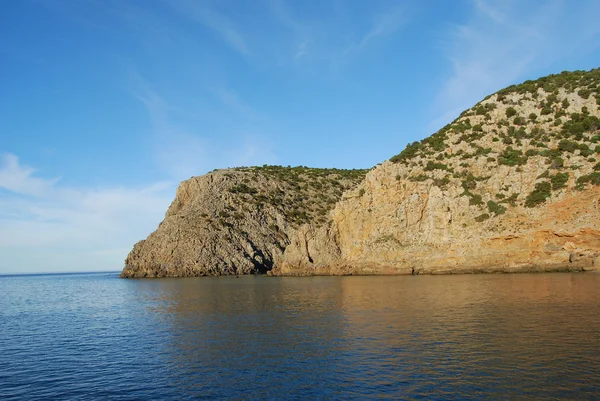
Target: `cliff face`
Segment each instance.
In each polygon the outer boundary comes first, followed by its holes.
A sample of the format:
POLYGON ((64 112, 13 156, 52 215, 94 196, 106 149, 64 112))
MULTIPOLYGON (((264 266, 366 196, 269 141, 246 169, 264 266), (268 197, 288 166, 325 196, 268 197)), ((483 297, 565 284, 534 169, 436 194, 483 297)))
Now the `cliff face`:
POLYGON ((398 274, 575 270, 600 270, 600 165, 599 107, 600 71, 563 74, 509 88, 493 95, 463 114, 456 121, 420 143, 410 144, 404 152, 372 170, 361 185, 345 194, 331 214, 331 222, 321 227, 306 225, 295 233, 274 273, 282 275, 333 274, 398 274))
POLYGON ((215 171, 204 176, 191 178, 181 183, 174 199, 158 229, 145 240, 138 242, 128 256, 121 277, 175 277, 266 273, 279 261, 289 241, 289 237, 300 225, 309 221, 316 225, 323 223, 327 214, 344 191, 359 182, 367 171, 360 170, 309 169, 304 168, 263 167, 259 168, 244 168, 215 171))
POLYGON ((465 112, 458 119, 423 141, 409 144, 404 151, 368 172, 276 167, 248 168, 218 171, 183 182, 163 222, 155 232, 135 246, 127 258, 122 277, 156 277, 264 273, 279 275, 349 274, 416 274, 574 270, 600 270, 600 69, 584 72, 564 73, 513 86, 492 95, 465 112))

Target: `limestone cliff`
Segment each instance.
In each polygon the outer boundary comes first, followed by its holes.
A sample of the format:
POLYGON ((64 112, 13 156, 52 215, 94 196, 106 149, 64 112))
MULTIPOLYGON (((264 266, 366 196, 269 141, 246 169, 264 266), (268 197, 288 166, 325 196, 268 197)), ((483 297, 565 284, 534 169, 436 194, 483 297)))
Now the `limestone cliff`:
POLYGON ((369 172, 361 185, 345 194, 332 212, 330 221, 322 226, 307 225, 298 230, 273 273, 283 275, 336 274, 396 274, 581 270, 600 270, 600 131, 600 69, 587 72, 562 73, 508 88, 489 97, 429 138, 409 145, 403 152, 369 172))
POLYGON ((365 176, 366 170, 312 169, 302 167, 288 168, 273 166, 219 170, 200 177, 193 177, 181 183, 162 223, 148 238, 137 243, 126 259, 122 277, 172 277, 266 273, 278 262, 289 242, 289 236, 303 223, 311 222, 317 226, 326 221, 327 214, 344 191, 357 184, 365 176))

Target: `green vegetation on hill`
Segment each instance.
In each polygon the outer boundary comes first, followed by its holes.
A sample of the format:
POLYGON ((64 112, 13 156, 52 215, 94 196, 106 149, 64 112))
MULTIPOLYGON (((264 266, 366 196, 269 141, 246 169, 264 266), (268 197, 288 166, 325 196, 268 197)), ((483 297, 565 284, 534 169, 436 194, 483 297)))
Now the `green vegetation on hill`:
POLYGON ((230 188, 229 192, 243 198, 246 202, 252 204, 259 209, 269 205, 276 208, 291 222, 298 225, 310 222, 325 223, 327 214, 341 197, 342 193, 360 183, 368 171, 363 169, 345 170, 340 169, 310 168, 302 166, 290 167, 265 165, 261 167, 239 167, 231 170, 245 173, 246 177, 243 182, 230 188), (268 191, 261 187, 258 183, 259 174, 275 181, 280 185, 277 189, 268 191))
POLYGON ((478 222, 506 212, 506 206, 516 206, 535 207, 552 198, 553 194, 566 188, 584 189, 588 185, 600 185, 600 173, 592 168, 600 151, 600 68, 587 71, 564 72, 510 86, 487 97, 472 108, 465 111, 455 120, 427 138, 408 144, 404 150, 391 158, 391 162, 404 165, 406 173, 397 177, 417 181, 427 181, 439 186, 443 170, 452 174, 443 176, 445 188, 453 182, 464 187, 463 196, 469 197, 469 204, 486 212, 477 217, 478 222), (496 201, 484 197, 474 179, 468 179, 481 171, 493 171, 500 168, 509 169, 515 173, 521 173, 526 169, 538 169, 539 163, 547 165, 549 170, 539 178, 532 191, 522 196, 508 186, 495 196, 496 201))

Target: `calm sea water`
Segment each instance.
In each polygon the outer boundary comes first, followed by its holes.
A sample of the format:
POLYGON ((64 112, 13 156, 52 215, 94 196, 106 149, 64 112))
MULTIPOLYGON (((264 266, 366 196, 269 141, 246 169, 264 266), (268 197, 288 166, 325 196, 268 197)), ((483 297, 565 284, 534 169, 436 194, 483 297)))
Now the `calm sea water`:
POLYGON ((260 277, 141 280, 120 280, 116 274, 85 274, 0 277, 0 399, 63 399, 74 400, 109 399, 376 399, 600 399, 600 274, 473 275, 451 276, 274 278, 260 277))

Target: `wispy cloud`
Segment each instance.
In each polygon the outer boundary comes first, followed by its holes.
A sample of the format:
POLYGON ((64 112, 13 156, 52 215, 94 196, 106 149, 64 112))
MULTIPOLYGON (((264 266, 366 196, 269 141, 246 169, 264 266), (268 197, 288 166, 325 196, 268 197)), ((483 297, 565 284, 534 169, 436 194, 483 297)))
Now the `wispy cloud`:
POLYGON ((231 109, 242 117, 251 120, 265 120, 266 116, 258 112, 251 107, 240 95, 240 94, 230 89, 224 88, 219 88, 217 91, 217 95, 223 104, 231 109))
POLYGON ((149 233, 161 219, 172 198, 175 186, 171 183, 165 182, 138 187, 114 187, 100 188, 64 186, 57 180, 40 177, 35 169, 22 164, 16 154, 6 153, 1 156, 3 162, 0 166, 0 185, 5 191, 0 194, 0 248, 3 258, 0 262, 0 272, 77 270, 83 266, 100 270, 117 270, 121 268, 129 247, 149 233), (72 259, 76 254, 80 263, 72 259))
POLYGON ((299 43, 296 49, 296 54, 295 52, 294 58, 297 59, 301 58, 309 53, 309 49, 312 42, 311 40, 307 39, 299 43))
POLYGON ((374 40, 379 37, 390 35, 394 33, 404 24, 408 21, 407 14, 404 5, 399 5, 394 8, 376 16, 374 19, 371 29, 363 35, 361 39, 346 49, 345 54, 362 50, 374 40))
POLYGON ((451 68, 451 73, 436 98, 434 108, 437 116, 430 125, 432 131, 456 117, 459 113, 490 93, 529 77, 531 71, 547 68, 557 63, 569 60, 597 47, 600 42, 600 26, 594 16, 600 12, 600 4, 594 1, 566 2, 559 0, 553 0, 543 3, 535 1, 472 0, 472 17, 465 25, 451 26, 442 45, 451 68))
POLYGON ((221 13, 218 12, 213 4, 209 1, 174 0, 171 4, 184 15, 205 26, 213 30, 219 34, 227 44, 241 54, 247 56, 250 52, 245 37, 241 34, 233 21, 221 13))
POLYGON ((43 179, 33 176, 36 170, 27 166, 21 166, 18 159, 14 154, 6 153, 0 156, 0 187, 12 192, 25 195, 33 195, 38 196, 47 193, 51 190, 58 179, 43 179))
POLYGON ((232 167, 242 165, 271 163, 276 160, 268 140, 264 140, 265 134, 261 127, 269 118, 251 107, 238 92, 223 86, 213 91, 207 89, 207 93, 217 97, 225 107, 214 120, 209 120, 209 113, 202 113, 202 118, 197 118, 193 109, 176 107, 156 90, 154 86, 133 70, 131 74, 134 87, 132 93, 147 109, 153 128, 152 140, 156 159, 161 168, 171 177, 176 180, 183 180, 192 176, 201 175, 215 168, 232 167), (235 138, 235 142, 219 141, 216 132, 207 130, 206 125, 218 126, 227 124, 229 130, 228 137, 235 138), (261 153, 254 150, 258 148, 262 149, 261 153))

